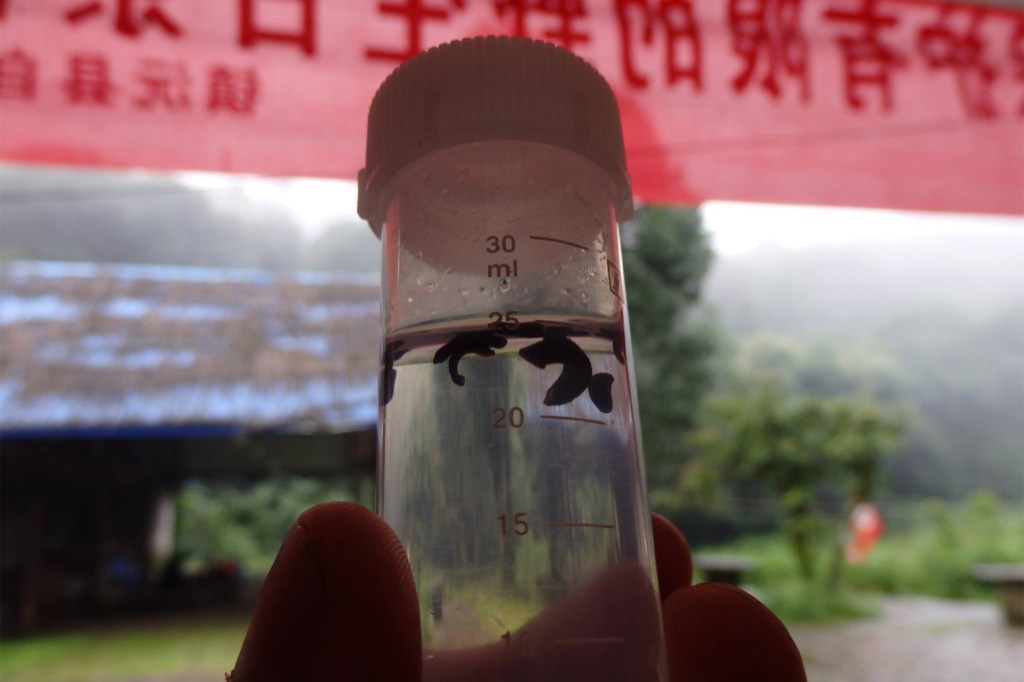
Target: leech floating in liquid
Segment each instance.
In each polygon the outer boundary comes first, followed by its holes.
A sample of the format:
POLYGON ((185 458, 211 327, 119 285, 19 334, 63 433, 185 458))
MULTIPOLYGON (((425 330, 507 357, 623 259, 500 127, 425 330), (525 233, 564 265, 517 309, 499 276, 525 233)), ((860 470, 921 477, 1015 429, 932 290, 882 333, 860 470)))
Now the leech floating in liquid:
POLYGON ((436 352, 433 361, 436 365, 448 359, 449 372, 453 382, 459 386, 465 386, 465 377, 458 373, 458 365, 463 356, 471 353, 486 357, 495 356, 494 349, 503 348, 507 343, 507 338, 496 333, 487 331, 479 331, 477 332, 465 332, 458 334, 436 352))
MULTIPOLYGON (((572 330, 565 326, 549 327, 535 322, 521 325, 513 330, 464 332, 456 335, 436 352, 433 361, 436 365, 447 361, 451 379, 457 386, 465 386, 466 378, 458 372, 459 363, 465 355, 474 354, 485 357, 495 356, 495 349, 506 347, 508 336, 527 338, 542 337, 540 341, 520 350, 520 357, 536 367, 543 369, 552 364, 562 365, 562 372, 545 394, 544 405, 552 406, 568 404, 586 392, 596 407, 603 413, 610 413, 613 408, 611 389, 614 378, 608 373, 594 374, 590 359, 580 346, 568 336, 572 330)), ((613 349, 620 335, 617 330, 602 330, 613 338, 613 349)), ((624 355, 615 351, 615 357, 624 363, 624 355)), ((392 377, 389 395, 394 390, 392 377)))

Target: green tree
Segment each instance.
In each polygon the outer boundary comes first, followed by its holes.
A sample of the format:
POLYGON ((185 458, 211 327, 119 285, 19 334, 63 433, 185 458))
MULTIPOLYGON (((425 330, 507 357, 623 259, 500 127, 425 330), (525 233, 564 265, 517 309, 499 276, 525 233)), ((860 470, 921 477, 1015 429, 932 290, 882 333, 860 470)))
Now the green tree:
POLYGON ((1021 476, 1024 424, 1024 281, 1019 274, 1024 232, 1015 228, 976 225, 961 231, 938 230, 899 240, 861 240, 841 245, 796 249, 762 247, 743 255, 721 255, 705 289, 705 301, 714 306, 724 329, 741 340, 770 330, 800 343, 824 336, 844 340, 846 347, 872 347, 883 351, 900 373, 899 399, 913 404, 916 418, 899 455, 890 459, 885 473, 888 486, 902 497, 936 496, 960 500, 978 487, 990 488, 1006 500, 1024 500, 1024 480, 1021 476))
POLYGON ((189 481, 180 493, 177 549, 190 565, 203 565, 227 559, 237 560, 245 570, 262 571, 268 570, 285 536, 299 514, 315 504, 329 500, 338 501, 355 500, 360 497, 351 480, 340 478, 317 479, 294 477, 280 477, 243 485, 189 481))
MULTIPOLYGON (((756 390, 721 396, 708 402, 703 425, 693 436, 699 454, 689 473, 692 480, 708 490, 730 482, 756 482, 778 498, 784 517, 783 529, 803 578, 809 581, 820 575, 822 549, 829 546, 829 527, 817 503, 824 497, 840 498, 846 512, 859 502, 871 499, 883 459, 897 448, 907 420, 903 410, 866 399, 787 396, 774 382, 766 382, 756 390)), ((841 564, 831 544, 833 556, 828 575, 832 583, 838 582, 841 564)))
POLYGON ((733 353, 726 359, 728 365, 722 369, 722 382, 734 392, 756 388, 767 381, 776 383, 781 389, 790 394, 830 398, 857 396, 884 402, 898 402, 906 399, 906 378, 902 368, 883 345, 861 341, 850 343, 827 337, 820 337, 806 340, 766 333, 757 333, 734 343, 733 353))
POLYGON ((635 220, 625 226, 623 232, 623 264, 628 289, 629 313, 648 481, 651 488, 674 486, 687 456, 686 434, 694 427, 699 407, 712 383, 711 359, 715 349, 715 336, 709 323, 701 319, 699 305, 702 286, 712 261, 712 252, 698 212, 694 209, 645 207, 638 210, 635 220))

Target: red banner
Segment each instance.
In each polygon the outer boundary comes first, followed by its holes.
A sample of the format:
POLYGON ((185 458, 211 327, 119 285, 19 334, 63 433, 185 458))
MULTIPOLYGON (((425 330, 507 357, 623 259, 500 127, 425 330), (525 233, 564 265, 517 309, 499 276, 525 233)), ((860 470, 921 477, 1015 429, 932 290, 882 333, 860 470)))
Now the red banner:
POLYGON ((426 47, 462 36, 495 33, 524 35, 559 43, 589 60, 610 80, 619 98, 634 189, 641 200, 691 203, 720 199, 1002 213, 1024 213, 1024 12, 983 6, 909 0, 0 0, 0 158, 13 162, 210 170, 285 175, 354 178, 363 161, 366 112, 376 87, 397 64, 426 47))

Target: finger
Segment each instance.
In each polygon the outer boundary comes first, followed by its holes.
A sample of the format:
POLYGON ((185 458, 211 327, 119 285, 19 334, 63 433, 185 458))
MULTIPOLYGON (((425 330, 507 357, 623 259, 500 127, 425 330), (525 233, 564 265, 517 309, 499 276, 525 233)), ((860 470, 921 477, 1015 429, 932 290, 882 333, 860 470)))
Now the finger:
POLYGON ((652 526, 657 575, 660 594, 663 601, 675 591, 680 588, 689 586, 692 581, 692 562, 690 548, 682 532, 667 519, 659 514, 652 514, 652 526))
POLYGON ((377 515, 353 503, 330 503, 316 506, 301 515, 285 540, 262 589, 231 680, 237 682, 337 680, 401 682, 419 680, 421 663, 420 630, 415 587, 406 554, 394 533, 377 515))
POLYGON ((716 682, 728 680, 756 680, 760 682, 807 682, 800 653, 782 622, 763 605, 744 591, 727 585, 708 583, 675 591, 662 604, 671 681, 716 682))

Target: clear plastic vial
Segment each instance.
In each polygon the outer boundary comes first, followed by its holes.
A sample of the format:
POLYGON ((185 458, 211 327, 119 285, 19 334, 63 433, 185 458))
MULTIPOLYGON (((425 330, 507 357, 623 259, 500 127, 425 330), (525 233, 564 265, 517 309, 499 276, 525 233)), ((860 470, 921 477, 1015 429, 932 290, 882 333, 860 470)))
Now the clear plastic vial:
POLYGON ((654 682, 665 679, 659 606, 637 421, 617 222, 633 212, 618 115, 612 90, 590 65, 560 48, 526 39, 476 38, 440 46, 405 63, 382 85, 371 108, 367 166, 360 175, 360 211, 382 238, 385 262, 378 507, 407 550, 420 602, 425 681, 484 679, 511 682, 654 682))

